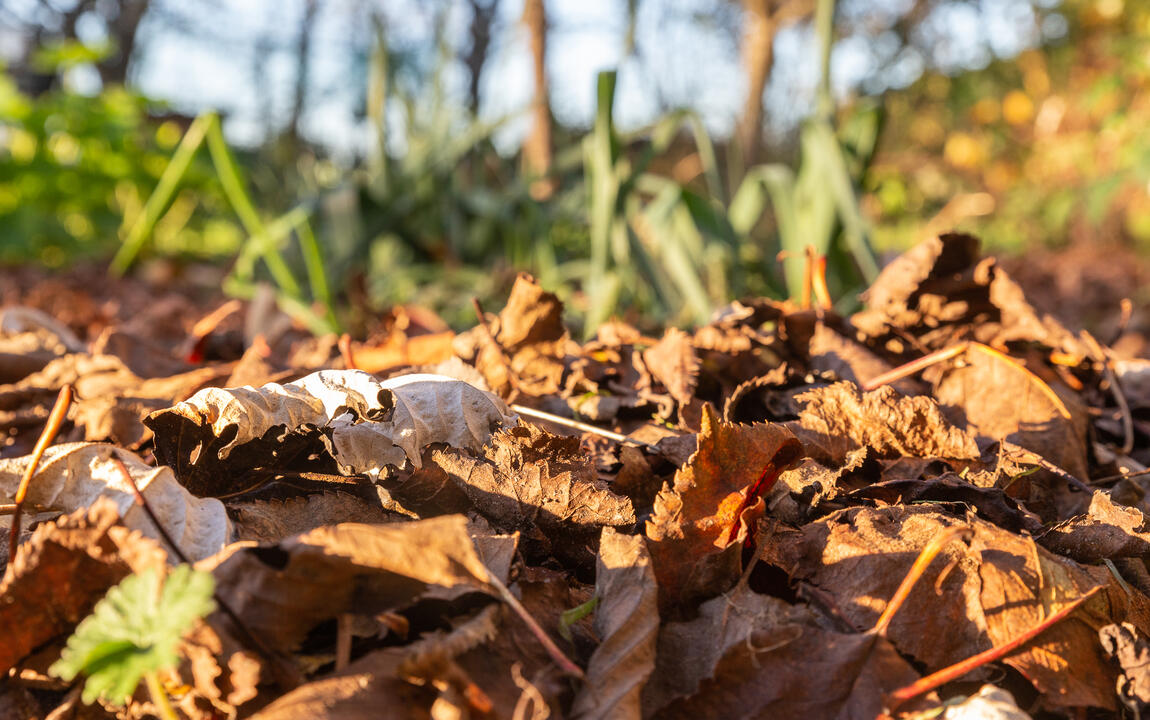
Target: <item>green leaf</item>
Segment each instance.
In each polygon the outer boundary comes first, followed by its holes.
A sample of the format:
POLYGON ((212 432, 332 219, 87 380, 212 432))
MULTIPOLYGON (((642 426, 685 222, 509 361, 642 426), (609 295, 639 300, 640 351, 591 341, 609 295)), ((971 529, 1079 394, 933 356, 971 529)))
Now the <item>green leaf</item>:
POLYGON ((162 585, 159 573, 154 570, 129 576, 107 593, 69 639, 60 659, 48 669, 51 675, 70 681, 80 674, 87 675, 82 698, 87 704, 101 697, 114 704, 123 704, 134 692, 140 680, 147 674, 175 666, 179 659, 177 648, 179 640, 195 621, 211 612, 216 607, 212 599, 214 579, 209 573, 196 571, 184 564, 172 570, 162 585))

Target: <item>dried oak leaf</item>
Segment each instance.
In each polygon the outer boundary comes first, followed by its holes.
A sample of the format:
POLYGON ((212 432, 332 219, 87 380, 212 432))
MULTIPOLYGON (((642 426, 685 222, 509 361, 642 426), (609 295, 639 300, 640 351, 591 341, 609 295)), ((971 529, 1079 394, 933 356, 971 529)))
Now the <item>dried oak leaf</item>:
POLYGON ((709 405, 704 411, 697 450, 656 498, 653 516, 646 524, 646 533, 660 590, 660 607, 686 606, 700 599, 713 596, 731 587, 740 574, 740 548, 748 534, 750 523, 765 511, 761 497, 782 471, 799 459, 803 449, 790 431, 778 424, 735 425, 721 421, 709 405))
POLYGON ((1095 491, 1087 512, 1051 526, 1039 536, 1039 542, 1047 549, 1085 563, 1095 563, 1105 559, 1124 557, 1146 557, 1150 550, 1150 524, 1140 510, 1115 503, 1107 491, 1095 491))
MULTIPOLYGON (((186 555, 193 560, 204 558, 218 551, 231 540, 232 529, 223 506, 216 498, 196 498, 177 482, 170 468, 149 466, 135 454, 112 445, 97 443, 68 443, 48 447, 29 486, 25 502, 49 512, 71 512, 85 508, 101 497, 112 501, 122 516, 124 526, 153 538, 160 537, 153 521, 137 503, 132 488, 124 479, 116 460, 122 463, 168 533, 186 555)), ((0 459, 0 502, 11 503, 32 456, 23 456, 18 458, 0 459)), ((10 518, 3 518, 0 527, 10 527, 10 518)))
POLYGON ((382 485, 406 508, 423 515, 474 510, 501 530, 524 532, 525 551, 534 556, 555 553, 579 564, 589 559, 601 528, 631 526, 637 519, 630 499, 612 493, 606 483, 598 479, 593 461, 581 450, 579 438, 552 434, 529 422, 494 434, 480 458, 449 449, 431 451, 429 463, 406 479, 386 480, 382 485))
POLYGON ((657 588, 649 554, 643 537, 622 535, 611 528, 604 528, 599 545, 595 595, 599 600, 594 619, 595 632, 603 639, 590 658, 583 685, 576 696, 570 715, 576 718, 610 718, 639 720, 641 692, 655 666, 656 640, 659 625, 657 588))
POLYGON ((973 436, 954 426, 945 418, 937 403, 927 397, 904 397, 888 386, 864 393, 853 383, 844 382, 814 389, 797 396, 796 401, 803 403, 798 422, 787 424, 804 443, 808 453, 827 464, 836 466, 845 463, 848 453, 867 446, 879 458, 915 457, 960 460, 978 460, 980 452, 973 436))
POLYGON ((42 645, 71 631, 92 609, 110 588, 132 573, 164 565, 166 554, 157 543, 123 526, 116 506, 110 499, 100 498, 93 503, 51 523, 41 524, 18 550, 14 559, 9 563, 0 588, 0 627, 4 627, 5 639, 0 645, 0 675, 6 675, 15 664, 42 645))
POLYGON ((454 447, 479 449, 495 428, 514 422, 514 417, 498 397, 453 378, 426 374, 405 375, 382 382, 361 371, 321 371, 284 385, 272 383, 259 388, 206 389, 169 409, 151 414, 144 422, 156 432, 156 455, 174 468, 186 487, 201 495, 228 491, 231 479, 241 471, 255 467, 272 468, 306 451, 330 453, 342 472, 377 477, 388 466, 401 466, 407 459, 419 468, 421 449, 432 443, 446 443, 454 447))
POLYGON ((1099 639, 1106 653, 1117 661, 1122 670, 1117 686, 1118 696, 1135 717, 1150 706, 1150 645, 1145 634, 1140 632, 1132 624, 1123 622, 1119 624, 1110 624, 1099 629, 1099 639))
MULTIPOLYGON (((426 596, 450 598, 469 592, 496 593, 487 581, 489 571, 477 551, 464 516, 456 515, 420 521, 383 525, 345 524, 323 527, 269 546, 232 545, 220 554, 199 564, 200 568, 211 570, 217 581, 217 596, 234 610, 249 629, 273 649, 283 653, 292 652, 312 627, 345 612, 371 614, 403 608, 426 596)), ((500 542, 515 544, 515 537, 504 537, 500 542)), ((212 619, 226 622, 217 610, 212 619)))

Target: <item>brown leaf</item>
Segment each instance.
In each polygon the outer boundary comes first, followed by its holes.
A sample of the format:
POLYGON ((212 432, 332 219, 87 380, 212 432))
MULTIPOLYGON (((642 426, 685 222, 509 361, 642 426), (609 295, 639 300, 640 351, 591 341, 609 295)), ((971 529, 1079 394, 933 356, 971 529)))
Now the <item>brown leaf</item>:
POLYGON ((273 542, 326 525, 333 525, 343 522, 377 524, 393 523, 407 518, 385 510, 378 503, 370 503, 355 495, 339 492, 326 492, 318 494, 281 500, 234 502, 228 505, 237 540, 253 540, 259 542, 273 542))
POLYGON ((1118 681, 1117 691, 1120 698, 1136 717, 1141 711, 1150 706, 1150 647, 1145 634, 1139 633, 1137 629, 1129 623, 1106 625, 1099 630, 1100 641, 1106 653, 1116 660, 1122 668, 1122 674, 1118 681))
POLYGON ((347 668, 301 686, 281 697, 251 718, 255 720, 429 720, 431 716, 429 709, 437 694, 433 688, 414 685, 399 678, 398 671, 404 657, 402 652, 392 649, 372 653, 356 661, 347 668))
POLYGON ((777 424, 737 425, 722 422, 708 405, 705 411, 697 450, 685 466, 676 473, 672 486, 665 486, 656 499, 653 517, 645 524, 655 571, 659 582, 661 606, 685 605, 728 589, 738 577, 740 570, 739 550, 748 533, 749 522, 763 512, 761 495, 784 469, 799 458, 802 448, 789 431, 777 424))
MULTIPOLYGON (((963 521, 974 530, 969 550, 953 544, 945 552, 951 562, 934 561, 891 623, 888 636, 895 648, 915 658, 933 671, 1014 639, 1099 584, 1107 587, 1068 619, 1050 629, 1003 661, 1020 671, 1042 694, 1046 707, 1113 707, 1115 673, 1098 646, 1097 629, 1109 623, 1129 621, 1144 632, 1150 625, 1150 600, 1137 590, 1125 591, 1106 569, 1080 565, 1037 546, 1031 538, 1011 533, 970 515, 963 521)), ((883 509, 851 508, 805 526, 798 532, 778 532, 764 552, 768 560, 827 593, 846 620, 856 627, 872 627, 922 546, 944 528, 958 522, 928 506, 897 506, 883 509)))
POLYGON ((119 513, 113 501, 98 498, 91 508, 83 508, 52 523, 41 525, 19 549, 7 568, 0 589, 0 627, 4 627, 4 642, 0 643, 0 675, 6 675, 10 668, 40 646, 69 632, 85 617, 110 588, 132 573, 163 566, 167 556, 159 545, 120 524, 119 513))
POLYGON ((1039 542, 1047 549, 1085 563, 1095 563, 1105 559, 1124 557, 1145 557, 1150 551, 1150 524, 1140 510, 1116 504, 1107 492, 1095 491, 1087 513, 1052 526, 1039 536, 1039 542))
POLYGON ((643 695, 645 717, 664 718, 874 718, 882 708, 883 694, 917 679, 918 675, 894 650, 887 641, 872 634, 845 634, 822 629, 810 609, 753 592, 742 582, 732 592, 702 603, 695 621, 667 623, 659 633, 657 669, 643 695))
MULTIPOLYGON (((851 508, 806 525, 797 531, 777 530, 770 544, 763 544, 764 559, 784 569, 794 580, 803 580, 832 595, 836 606, 848 623, 859 630, 873 627, 923 547, 933 536, 960 522, 925 506, 897 506, 883 509, 851 508)), ((975 566, 956 543, 944 549, 941 557, 930 565, 900 611, 894 617, 887 635, 895 647, 934 670, 966 658, 989 647, 973 606, 980 589, 975 566), (949 563, 957 563, 944 578, 940 576, 949 563), (941 595, 936 595, 935 584, 941 581, 941 595)))
POLYGON ((852 383, 843 382, 809 391, 796 398, 802 405, 799 422, 790 424, 811 454, 830 465, 842 465, 848 453, 862 447, 870 448, 878 458, 911 457, 971 460, 979 458, 979 449, 972 436, 951 424, 934 401, 926 397, 903 397, 887 386, 864 394, 852 383))
POLYGON ((344 524, 320 528, 270 546, 255 547, 235 545, 199 565, 214 572, 218 596, 233 608, 252 632, 276 651, 290 653, 314 625, 348 611, 368 615, 407 606, 429 593, 450 597, 468 592, 496 592, 487 583, 488 571, 477 553, 463 516, 448 516, 429 520, 385 525, 344 524))
POLYGON ((640 699, 642 690, 655 666, 656 639, 659 623, 656 583, 643 537, 622 535, 610 528, 604 528, 600 542, 596 576, 596 596, 600 600, 595 612, 595 630, 602 640, 589 661, 583 686, 575 698, 571 713, 576 718, 607 718, 639 720, 641 716, 640 699))
POLYGON ((580 565, 591 559, 592 547, 603 526, 622 527, 635 523, 635 512, 630 499, 612 493, 607 484, 597 478, 593 461, 582 451, 577 437, 555 435, 529 423, 494 434, 482 457, 474 458, 453 450, 433 450, 430 456, 432 465, 404 480, 384 481, 384 486, 403 505, 423 515, 474 510, 501 529, 525 532, 525 552, 545 557, 553 552, 580 565))
POLYGON ((698 380, 700 365, 689 335, 680 330, 670 327, 658 343, 644 351, 642 357, 647 367, 656 380, 662 384, 674 399, 682 405, 691 403, 698 380))
POLYGON ((555 294, 543 290, 532 276, 521 272, 516 279, 506 305, 499 315, 499 329, 496 338, 503 347, 513 353, 526 346, 541 343, 555 343, 565 338, 567 332, 562 322, 563 305, 555 294))
POLYGON ((945 370, 935 386, 935 397, 958 420, 964 420, 968 431, 991 440, 1006 440, 1037 453, 1047 460, 1080 480, 1088 478, 1085 438, 1085 419, 1083 409, 1077 417, 1054 390, 1014 359, 984 345, 972 342, 962 357, 963 361, 945 370))

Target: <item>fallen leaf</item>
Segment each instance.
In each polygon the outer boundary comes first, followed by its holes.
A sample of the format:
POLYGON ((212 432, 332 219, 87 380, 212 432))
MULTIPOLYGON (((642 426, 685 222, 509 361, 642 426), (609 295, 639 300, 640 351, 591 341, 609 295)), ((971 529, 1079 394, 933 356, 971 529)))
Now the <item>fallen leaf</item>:
POLYGON ((1074 415, 1059 395, 1016 360, 984 345, 972 342, 962 357, 962 362, 945 369, 935 385, 935 396, 957 421, 962 421, 970 432, 990 440, 1006 440, 1033 451, 1080 480, 1088 477, 1085 441, 1085 419, 1074 415))
POLYGON ((132 573, 162 566, 167 556, 158 544, 122 526, 115 503, 103 497, 86 507, 37 528, 9 563, 0 586, 0 627, 4 627, 5 639, 0 645, 0 674, 4 675, 23 658, 49 641, 64 638, 92 609, 108 590, 132 573))
POLYGON ((488 570, 476 552, 464 517, 456 515, 420 521, 385 525, 342 524, 324 527, 264 547, 234 546, 197 566, 211 570, 217 581, 217 596, 238 614, 250 631, 276 651, 289 654, 313 626, 347 611, 370 615, 407 606, 436 589, 437 596, 449 598, 467 592, 496 593, 487 582, 488 570))
MULTIPOLYGON (((113 501, 126 526, 156 540, 161 536, 153 521, 137 503, 131 486, 124 479, 116 459, 123 464, 169 535, 190 559, 199 560, 218 551, 231 540, 232 529, 223 506, 217 499, 194 497, 179 484, 169 467, 150 467, 134 454, 112 445, 96 443, 68 443, 48 448, 31 480, 25 502, 49 512, 69 513, 89 507, 100 497, 113 501)), ((11 503, 31 457, 0 459, 0 502, 11 503)), ((0 524, 6 530, 10 525, 10 517, 4 517, 0 524)))
POLYGON ((594 622, 596 632, 602 639, 589 661, 584 682, 573 703, 571 715, 577 719, 610 718, 639 720, 642 716, 640 704, 641 692, 655 666, 656 640, 659 625, 657 589, 649 555, 643 537, 623 535, 605 527, 599 545, 595 594, 599 601, 594 622))
POLYGON ((656 498, 653 516, 646 522, 646 533, 660 590, 660 605, 664 608, 689 604, 700 599, 713 596, 731 587, 739 575, 741 563, 739 552, 752 520, 763 512, 762 496, 782 471, 799 458, 802 448, 789 431, 777 424, 737 425, 722 422, 709 406, 704 412, 697 450, 656 498))
POLYGON ((1140 510, 1115 504, 1107 492, 1095 491, 1087 513, 1053 525, 1039 535, 1039 542, 1047 549, 1085 563, 1095 563, 1105 559, 1124 557, 1145 557, 1150 551, 1150 524, 1140 510))
POLYGON ((1120 624, 1110 624, 1099 629, 1099 638, 1105 652, 1117 661, 1123 671, 1118 680, 1117 693, 1122 702, 1136 717, 1150 705, 1150 647, 1145 634, 1141 633, 1131 624, 1124 622, 1120 624))
POLYGON ((498 397, 453 378, 423 374, 404 375, 382 382, 361 371, 319 371, 287 385, 269 384, 259 388, 206 389, 171 408, 151 414, 144 422, 157 433, 156 452, 194 493, 205 494, 227 492, 230 469, 274 466, 285 461, 284 455, 327 451, 346 475, 363 473, 376 478, 388 466, 400 466, 407 460, 419 468, 421 449, 434 442, 473 450, 482 447, 494 429, 513 422, 515 418, 498 397), (299 444, 288 453, 284 440, 293 435, 299 444))
POLYGON ((689 405, 694 396, 700 365, 689 335, 675 328, 667 329, 662 339, 642 353, 643 360, 655 379, 664 386, 673 398, 682 405, 689 405))
POLYGON ((846 382, 811 390, 795 398, 801 405, 799 420, 788 425, 804 443, 808 453, 830 465, 842 465, 848 453, 866 446, 879 458, 895 458, 908 457, 971 460, 979 458, 980 453, 974 438, 948 421, 936 402, 927 397, 903 397, 887 386, 864 394, 852 383, 846 382))

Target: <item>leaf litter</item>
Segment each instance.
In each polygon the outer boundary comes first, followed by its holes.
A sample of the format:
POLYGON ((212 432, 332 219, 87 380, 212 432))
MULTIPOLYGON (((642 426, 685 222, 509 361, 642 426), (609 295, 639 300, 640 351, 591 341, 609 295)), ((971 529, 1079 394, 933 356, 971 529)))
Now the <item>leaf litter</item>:
MULTIPOLYGON (((0 583, 0 717, 140 717, 162 711, 189 718, 650 718, 1103 717, 1150 708, 1146 667, 1150 644, 1149 366, 1031 307, 1019 285, 968 236, 952 234, 925 241, 888 265, 850 318, 828 307, 747 297, 722 309, 705 326, 651 337, 614 320, 581 345, 564 326, 560 299, 523 274, 498 314, 476 306, 477 326, 459 335, 419 308, 395 308, 366 341, 311 338, 259 305, 228 303, 206 313, 167 295, 160 310, 111 316, 92 300, 50 313, 16 302, 0 311, 0 521, 19 543, 0 583), (85 621, 113 587, 153 587, 158 576, 185 578, 190 563, 215 590, 177 618, 147 620, 163 642, 159 689, 171 708, 91 670, 124 703, 79 691, 83 672, 48 673, 76 661, 85 621), (54 400, 66 386, 76 399, 50 423, 54 400)), ((96 611, 109 638, 130 632, 135 618, 96 611)))

